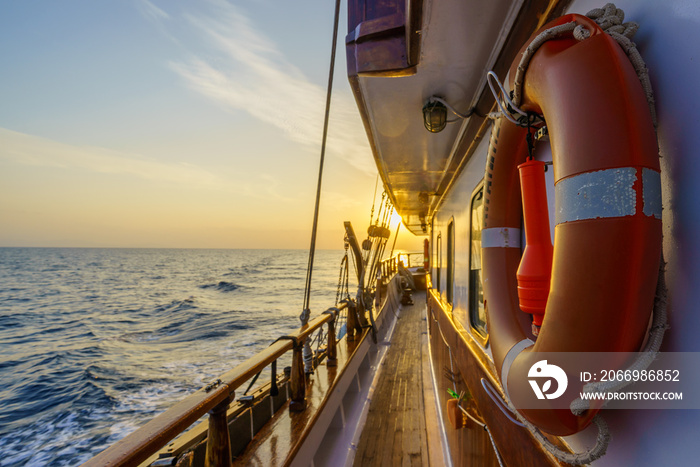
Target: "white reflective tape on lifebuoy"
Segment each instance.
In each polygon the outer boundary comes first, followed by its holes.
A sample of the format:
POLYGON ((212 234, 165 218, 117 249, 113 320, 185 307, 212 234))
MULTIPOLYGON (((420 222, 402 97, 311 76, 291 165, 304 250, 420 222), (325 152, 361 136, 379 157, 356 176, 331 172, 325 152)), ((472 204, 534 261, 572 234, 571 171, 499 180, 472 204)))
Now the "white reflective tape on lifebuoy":
MULTIPOLYGON (((623 167, 584 173, 561 180, 555 185, 555 202, 556 206, 555 223, 559 224, 579 220, 632 216, 636 214, 637 194, 634 185, 638 179, 638 167, 623 167)), ((642 185, 643 211, 644 215, 661 219, 661 182, 659 172, 642 167, 641 181, 642 185)))
POLYGON ((661 184, 660 173, 651 169, 643 168, 642 171, 642 177, 643 213, 647 216, 651 217, 652 216, 658 219, 662 218, 661 184))
POLYGON ((612 218, 630 216, 636 214, 636 200, 637 194, 633 187, 637 179, 637 169, 633 167, 624 167, 591 172, 587 172, 561 180, 555 186, 555 224, 559 224, 574 221, 601 218, 612 218))
POLYGON ((504 359, 501 371, 501 381, 503 388, 508 400, 510 400, 507 384, 508 382, 508 375, 511 367, 515 359, 522 351, 531 346, 535 343, 527 337, 513 345, 506 355, 504 359))

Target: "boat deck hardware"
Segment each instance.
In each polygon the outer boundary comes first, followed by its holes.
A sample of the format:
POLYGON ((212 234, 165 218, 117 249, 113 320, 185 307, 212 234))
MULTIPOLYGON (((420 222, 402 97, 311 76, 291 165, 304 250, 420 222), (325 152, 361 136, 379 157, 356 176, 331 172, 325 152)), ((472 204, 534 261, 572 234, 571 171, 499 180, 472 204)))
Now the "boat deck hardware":
POLYGON ((255 396, 253 395, 245 395, 238 398, 238 400, 239 402, 249 404, 253 402, 255 398, 255 396))
POLYGON ((171 466, 175 464, 176 458, 177 457, 165 457, 167 458, 162 458, 158 459, 149 465, 152 467, 171 466))
POLYGON ((222 383, 221 379, 218 379, 210 383, 204 388, 205 392, 209 392, 213 389, 217 387, 222 383))

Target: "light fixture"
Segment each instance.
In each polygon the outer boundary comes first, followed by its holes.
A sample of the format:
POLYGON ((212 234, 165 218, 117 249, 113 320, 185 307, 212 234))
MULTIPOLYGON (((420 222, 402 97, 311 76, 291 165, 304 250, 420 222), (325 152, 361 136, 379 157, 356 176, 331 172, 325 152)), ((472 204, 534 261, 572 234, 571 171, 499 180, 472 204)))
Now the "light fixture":
POLYGON ((421 228, 421 229, 423 233, 427 233, 427 221, 426 223, 425 215, 421 214, 419 217, 421 228))
POLYGON ((475 107, 470 108, 465 114, 458 111, 446 101, 440 97, 436 96, 431 96, 426 103, 423 108, 424 125, 428 131, 435 133, 442 131, 445 127, 447 123, 451 123, 459 120, 447 120, 447 109, 461 119, 469 119, 474 113, 485 119, 485 117, 477 112, 475 107))
POLYGON ((425 128, 432 133, 437 133, 441 131, 446 127, 447 119, 447 108, 443 103, 436 100, 431 97, 422 108, 425 128))

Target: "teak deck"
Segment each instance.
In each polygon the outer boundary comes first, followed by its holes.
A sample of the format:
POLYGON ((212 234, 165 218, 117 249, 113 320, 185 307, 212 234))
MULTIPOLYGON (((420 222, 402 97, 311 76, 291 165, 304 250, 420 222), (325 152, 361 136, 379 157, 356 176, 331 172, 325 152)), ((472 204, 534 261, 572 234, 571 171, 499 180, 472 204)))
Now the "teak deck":
POLYGON ((402 307, 390 345, 382 366, 371 401, 366 421, 358 444, 354 462, 355 466, 420 465, 442 465, 442 449, 436 430, 435 402, 432 393, 432 381, 429 368, 429 357, 427 348, 426 305, 425 292, 414 292, 414 305, 402 307), (429 435, 427 426, 432 427, 429 435))
MULTIPOLYGON (((288 465, 293 458, 296 451, 305 438, 308 427, 313 421, 323 404, 323 400, 330 390, 338 375, 338 368, 321 365, 315 370, 314 378, 307 382, 307 406, 305 410, 300 412, 292 412, 288 410, 288 401, 274 418, 262 428, 239 457, 234 459, 234 465, 267 467, 288 465)), ((344 364, 353 352, 358 343, 343 341, 342 345, 338 345, 338 357, 339 363, 344 364)))

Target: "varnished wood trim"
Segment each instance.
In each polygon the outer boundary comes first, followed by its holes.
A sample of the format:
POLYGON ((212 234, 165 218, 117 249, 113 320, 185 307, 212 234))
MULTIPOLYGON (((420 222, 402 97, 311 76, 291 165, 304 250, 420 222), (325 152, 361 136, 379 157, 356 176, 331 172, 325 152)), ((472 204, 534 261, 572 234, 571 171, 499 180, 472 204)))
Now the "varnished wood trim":
POLYGON ((306 376, 304 372, 304 366, 301 342, 300 345, 293 349, 292 365, 290 383, 291 399, 289 404, 289 408, 291 411, 298 412, 303 411, 306 407, 306 376))
POLYGON ((231 465, 231 451, 230 440, 227 417, 227 411, 231 398, 229 397, 209 411, 209 416, 206 449, 205 467, 227 467, 231 465))
MULTIPOLYGON (((290 451, 284 465, 290 465, 302 446, 327 405, 330 397, 346 373, 350 363, 356 358, 358 353, 364 344, 372 345, 369 343, 370 335, 370 330, 366 328, 362 330, 361 338, 356 338, 355 345, 347 359, 346 364, 339 370, 329 388, 326 395, 321 402, 318 408, 305 427, 303 432, 298 441, 290 451)), ((389 307, 394 308, 398 308, 398 297, 396 297, 395 288, 392 288, 381 307, 376 319, 377 327, 382 328, 389 312, 389 307)), ((398 275, 395 275, 390 282, 390 287, 392 287, 391 283, 398 280, 398 275)))
MULTIPOLYGON (((186 429, 202 416, 231 395, 241 385, 293 347, 292 341, 286 339, 275 343, 218 378, 216 382, 190 395, 150 421, 145 425, 83 464, 84 467, 137 465, 164 446, 172 439, 186 429)), ((306 338, 333 318, 332 314, 321 314, 301 329, 289 335, 301 343, 306 338)), ((347 304, 342 304, 340 309, 346 308, 347 304)))
MULTIPOLYGON (((452 314, 446 309, 432 289, 428 296, 428 319, 433 330, 431 334, 431 345, 438 348, 443 338, 453 353, 453 359, 462 380, 469 390, 474 399, 476 409, 486 423, 506 464, 522 466, 567 465, 560 462, 539 443, 527 429, 513 424, 493 403, 484 392, 479 380, 485 377, 502 395, 502 389, 493 364, 489 356, 469 332, 453 319, 452 314)), ((565 451, 569 449, 566 444, 560 437, 547 437, 565 451)), ((438 390, 438 394, 443 410, 443 418, 447 418, 444 409, 447 397, 438 390)), ((442 368, 443 361, 436 361, 438 352, 433 352, 434 363, 437 368, 442 368)), ((461 452, 462 447, 450 444, 451 453, 461 452)))
POLYGON ((207 392, 203 388, 181 401, 164 413, 152 420, 135 432, 116 443, 90 460, 83 464, 84 467, 98 467, 136 465, 146 459, 153 453, 169 442, 174 437, 195 422, 203 415, 228 398, 232 391, 227 384, 221 384, 207 392))
MULTIPOLYGON (((272 345, 221 376, 220 379, 234 389, 237 388, 286 352, 292 349, 293 345, 292 341, 287 340, 277 342, 272 345)), ((309 322, 307 326, 295 332, 289 335, 301 342, 326 323, 333 318, 330 314, 323 314, 309 322)), ((344 309, 348 304, 342 304, 339 308, 344 309)))

